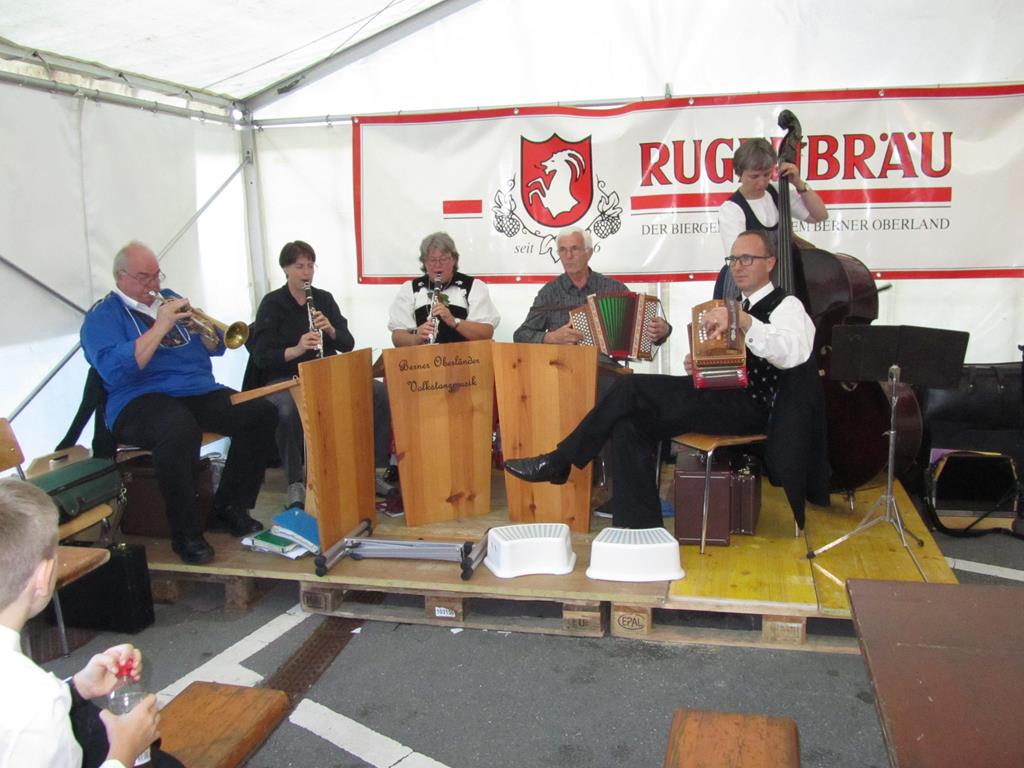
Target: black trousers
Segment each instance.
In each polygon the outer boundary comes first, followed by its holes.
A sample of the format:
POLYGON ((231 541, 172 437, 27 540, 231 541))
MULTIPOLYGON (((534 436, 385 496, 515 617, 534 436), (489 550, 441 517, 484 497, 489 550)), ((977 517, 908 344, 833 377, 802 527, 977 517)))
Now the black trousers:
POLYGON ((248 510, 254 506, 262 483, 268 454, 272 448, 277 421, 277 411, 269 402, 259 399, 236 405, 229 403, 233 390, 219 389, 199 396, 177 397, 158 393, 143 395, 130 402, 118 415, 112 431, 118 441, 151 451, 156 478, 165 503, 169 525, 174 536, 201 534, 197 489, 199 453, 203 431, 217 432, 233 439, 213 503, 216 510, 231 506, 248 510))
POLYGON ((656 481, 657 453, 659 441, 687 432, 702 432, 710 434, 756 433, 765 430, 768 414, 757 406, 744 390, 710 390, 694 388, 692 378, 661 375, 633 374, 619 377, 598 403, 556 448, 556 456, 581 468, 594 459, 608 438, 612 443, 613 523, 616 527, 639 528, 662 526, 660 499, 656 481))

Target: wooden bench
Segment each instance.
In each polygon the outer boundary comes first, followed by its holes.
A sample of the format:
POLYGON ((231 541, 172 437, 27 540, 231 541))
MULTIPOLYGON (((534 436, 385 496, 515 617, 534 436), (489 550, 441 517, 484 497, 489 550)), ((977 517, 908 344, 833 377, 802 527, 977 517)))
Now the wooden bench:
POLYGON ((241 764, 258 749, 284 718, 289 708, 288 696, 283 691, 266 688, 255 688, 198 681, 191 684, 161 710, 161 750, 172 755, 189 768, 232 768, 241 764))
POLYGON ((677 709, 674 714, 663 768, 787 768, 800 766, 797 724, 789 718, 688 709, 677 709))

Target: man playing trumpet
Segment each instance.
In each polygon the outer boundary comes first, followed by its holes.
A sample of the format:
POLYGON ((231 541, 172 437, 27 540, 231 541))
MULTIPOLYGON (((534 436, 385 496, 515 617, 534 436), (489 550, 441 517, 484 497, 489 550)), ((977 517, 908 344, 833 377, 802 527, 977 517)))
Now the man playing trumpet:
POLYGON ((80 336, 87 361, 100 373, 107 394, 106 419, 116 440, 151 451, 156 475, 172 535, 172 548, 186 563, 199 564, 211 561, 215 553, 202 534, 198 504, 198 462, 203 430, 232 437, 226 464, 213 503, 211 527, 222 527, 239 537, 264 527, 249 515, 258 495, 277 420, 275 408, 259 399, 232 407, 230 400, 233 391, 215 382, 210 357, 224 354, 223 339, 198 333, 187 300, 161 291, 162 273, 154 253, 140 242, 129 243, 118 252, 112 265, 116 288, 86 315, 80 336))

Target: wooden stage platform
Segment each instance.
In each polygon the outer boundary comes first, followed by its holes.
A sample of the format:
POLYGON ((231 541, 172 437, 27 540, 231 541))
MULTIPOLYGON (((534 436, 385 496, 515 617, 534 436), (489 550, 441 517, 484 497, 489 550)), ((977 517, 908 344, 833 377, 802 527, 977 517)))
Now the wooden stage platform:
MULTIPOLYGON (((407 560, 343 560, 323 578, 316 577, 311 556, 292 561, 280 556, 249 551, 226 534, 207 534, 218 555, 204 567, 181 564, 166 540, 129 537, 146 545, 156 599, 172 599, 187 580, 224 581, 229 604, 244 606, 265 579, 297 581, 303 607, 314 612, 379 620, 585 636, 615 635, 659 642, 719 644, 857 653, 844 582, 851 578, 922 581, 892 525, 881 524, 810 561, 805 553, 852 530, 883 489, 880 485, 859 491, 855 511, 848 511, 844 498, 834 495, 830 509, 809 507, 806 531, 796 538, 791 513, 780 490, 763 481, 761 515, 755 536, 733 535, 729 547, 708 546, 703 557, 696 545, 681 546, 685 578, 674 582, 631 583, 587 579, 591 540, 609 522, 595 517, 591 532, 572 536, 577 562, 572 574, 498 579, 482 564, 470 581, 461 580, 458 564, 407 560)), ((486 516, 409 529, 401 518, 379 517, 375 537, 475 541, 491 526, 507 524, 503 481, 495 472, 492 512, 486 516)), ((909 528, 925 541, 923 548, 911 543, 930 583, 956 583, 956 578, 901 487, 896 496, 909 528)))

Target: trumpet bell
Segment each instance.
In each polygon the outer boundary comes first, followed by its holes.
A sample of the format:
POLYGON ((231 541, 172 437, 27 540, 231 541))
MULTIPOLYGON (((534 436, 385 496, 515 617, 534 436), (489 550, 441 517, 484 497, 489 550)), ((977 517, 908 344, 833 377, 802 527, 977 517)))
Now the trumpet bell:
POLYGON ((248 339, 249 335, 249 325, 242 321, 238 321, 231 324, 224 332, 224 342, 226 347, 230 349, 236 349, 244 345, 248 339))

